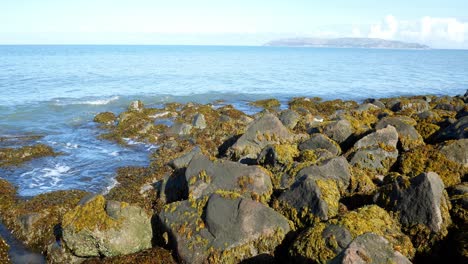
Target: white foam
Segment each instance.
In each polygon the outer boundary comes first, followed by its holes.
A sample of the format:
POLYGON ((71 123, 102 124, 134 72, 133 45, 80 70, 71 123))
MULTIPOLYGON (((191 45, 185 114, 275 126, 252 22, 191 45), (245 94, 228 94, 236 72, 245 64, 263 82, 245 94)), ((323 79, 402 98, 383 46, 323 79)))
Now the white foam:
POLYGON ((110 103, 119 99, 119 96, 115 96, 108 99, 102 99, 92 100, 84 101, 78 104, 98 105, 106 105, 110 103))
POLYGON ((66 148, 71 149, 77 149, 78 148, 78 144, 73 144, 68 142, 67 144, 66 142, 66 148))
POLYGON ((148 116, 151 118, 159 118, 167 116, 170 112, 166 111, 166 112, 159 113, 152 115, 148 116))
POLYGON ((111 183, 104 189, 103 194, 104 195, 108 194, 111 189, 112 189, 120 183, 114 178, 112 178, 110 179, 111 183))

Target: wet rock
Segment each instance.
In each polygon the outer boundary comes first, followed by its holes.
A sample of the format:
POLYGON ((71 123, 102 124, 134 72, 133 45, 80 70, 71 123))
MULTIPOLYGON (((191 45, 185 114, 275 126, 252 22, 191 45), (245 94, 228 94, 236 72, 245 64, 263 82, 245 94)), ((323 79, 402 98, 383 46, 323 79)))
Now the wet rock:
POLYGON ((368 135, 356 142, 353 148, 354 151, 350 154, 350 164, 360 168, 378 172, 378 173, 385 174, 396 161, 398 156, 397 144, 398 140, 398 135, 397 130, 392 126, 390 125, 385 128, 380 129, 375 132, 368 135))
POLYGON ((75 256, 82 257, 104 256, 109 257, 134 253, 146 249, 151 248, 152 232, 150 217, 145 211, 138 207, 114 201, 106 201, 103 196, 99 195, 93 197, 84 199, 75 209, 65 214, 62 223, 62 230, 64 246, 70 250, 75 256))
POLYGON ((413 243, 418 251, 427 251, 432 247, 435 242, 444 238, 448 232, 447 228, 451 224, 451 220, 449 212, 450 204, 447 194, 444 189, 444 184, 438 175, 433 172, 429 172, 410 179, 409 181, 399 177, 399 181, 395 181, 392 186, 387 186, 380 195, 380 200, 384 202, 390 209, 399 213, 399 218, 402 225, 412 237, 413 243))
POLYGON ((341 120, 337 121, 334 121, 324 127, 323 132, 326 135, 335 141, 340 144, 344 142, 353 134, 354 130, 351 124, 348 120, 341 120))
POLYGON ((11 263, 8 253, 9 247, 7 243, 3 240, 1 236, 0 237, 0 263, 4 263, 6 264, 11 263))
POLYGON ((194 116, 192 126, 197 129, 205 129, 207 125, 206 126, 206 121, 204 115, 199 113, 194 116))
POLYGON ((279 117, 280 121, 284 124, 283 125, 290 129, 294 129, 299 121, 300 120, 300 116, 297 112, 293 110, 288 109, 283 111, 282 111, 279 117))
POLYGON ((261 117, 252 122, 247 129, 247 130, 236 142, 229 150, 228 154, 238 159, 246 156, 253 159, 257 159, 258 155, 266 145, 292 143, 297 137, 286 128, 276 116, 270 113, 266 113, 261 117))
POLYGON ((414 126, 408 123, 412 122, 417 123, 413 120, 407 120, 403 117, 385 117, 378 122, 375 127, 376 130, 382 129, 390 125, 396 128, 403 151, 407 151, 418 146, 424 145, 424 142, 421 136, 414 127, 414 126))
POLYGON ((179 123, 175 122, 167 131, 166 134, 170 136, 185 136, 190 134, 192 129, 192 125, 187 124, 183 123, 179 123))
POLYGON ((16 148, 0 148, 0 167, 18 166, 30 160, 42 157, 49 156, 53 156, 57 155, 52 148, 46 145, 42 144, 38 144, 31 146, 27 146, 16 148))
POLYGON ((353 240, 341 254, 331 261, 332 264, 358 264, 356 263, 369 264, 391 263, 400 264, 411 264, 411 261, 399 252, 394 250, 392 246, 384 237, 371 233, 366 233, 359 236, 353 240))
POLYGON ((258 166, 249 166, 235 162, 223 160, 218 160, 212 161, 207 157, 203 155, 197 154, 193 158, 186 170, 185 174, 186 180, 188 184, 189 196, 195 199, 212 194, 218 190, 230 191, 238 193, 246 197, 251 197, 257 200, 264 202, 268 201, 272 192, 272 185, 269 173, 265 170, 258 166))
POLYGON ((288 221, 282 216, 270 208, 260 203, 234 195, 226 193, 220 195, 215 193, 208 199, 203 199, 179 202, 167 205, 158 216, 162 231, 167 233, 168 243, 175 251, 180 261, 184 263, 238 263, 246 259, 262 254, 272 254, 276 246, 280 244, 289 229, 288 221))
POLYGON ((440 149, 441 153, 445 155, 448 159, 458 163, 459 164, 465 167, 465 168, 468 167, 468 139, 462 139, 458 140, 446 142, 444 144, 440 149))
POLYGON ((437 135, 437 139, 442 141, 446 140, 457 139, 463 139, 468 138, 468 116, 464 116, 451 125, 444 129, 437 135))
POLYGON ((176 158, 169 162, 169 165, 173 168, 177 170, 180 169, 187 167, 194 156, 202 153, 200 147, 197 146, 193 148, 193 149, 179 157, 176 158))
POLYGON ((324 149, 327 150, 336 156, 340 155, 341 151, 341 149, 339 145, 335 142, 323 134, 317 133, 318 134, 313 134, 309 139, 303 142, 299 145, 299 150, 303 151, 306 150, 324 149))
POLYGON ((347 247, 352 240, 352 236, 348 229, 338 225, 328 225, 325 223, 318 223, 318 224, 308 228, 300 234, 290 247, 289 254, 295 263, 326 263, 347 247))
POLYGON ((100 124, 107 125, 113 125, 117 118, 114 113, 110 112, 103 112, 101 113, 100 113, 95 116, 93 121, 100 124))

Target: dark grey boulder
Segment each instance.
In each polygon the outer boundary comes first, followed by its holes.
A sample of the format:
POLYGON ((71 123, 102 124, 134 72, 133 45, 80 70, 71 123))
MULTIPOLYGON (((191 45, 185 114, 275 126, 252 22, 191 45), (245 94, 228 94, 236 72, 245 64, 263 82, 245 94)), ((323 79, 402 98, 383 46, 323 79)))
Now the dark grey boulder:
POLYGON ((294 129, 300 119, 300 116, 296 111, 289 109, 282 111, 279 117, 280 121, 284 124, 283 125, 290 129, 294 129))
POLYGON ((447 158, 455 162, 456 162, 465 167, 468 167, 468 139, 458 139, 460 140, 451 141, 444 143, 440 150, 447 158))
POLYGON ((441 131, 437 136, 437 139, 442 141, 446 140, 457 139, 463 139, 468 138, 468 116, 463 116, 465 117, 462 117, 454 123, 449 126, 441 131))
POLYGON ((330 263, 335 264, 380 264, 384 263, 407 264, 412 263, 407 258, 397 251, 394 250, 392 245, 383 237, 373 233, 366 233, 359 236, 352 241, 343 252, 333 259, 330 263))
POLYGON ((249 166, 235 162, 223 160, 217 160, 213 161, 201 154, 195 154, 185 172, 185 177, 188 184, 189 197, 196 199, 213 193, 220 190, 236 192, 247 197, 258 196, 264 201, 268 200, 272 192, 272 184, 269 172, 259 166, 249 166))
POLYGON ((340 196, 340 192, 334 179, 326 179, 315 177, 312 175, 305 175, 297 180, 289 189, 280 195, 279 200, 286 209, 293 209, 302 215, 302 212, 306 212, 315 216, 322 220, 327 220, 337 214, 340 196))
POLYGON ((370 147, 387 146, 394 148, 398 147, 397 146, 398 140, 398 133, 395 127, 389 125, 386 127, 378 130, 362 138, 355 143, 354 148, 357 149, 361 149, 370 147))
POLYGON ((357 111, 362 112, 362 111, 375 110, 380 109, 380 107, 374 104, 370 103, 366 103, 359 105, 356 109, 357 111))
POLYGON ((246 259, 263 254, 271 255, 276 247, 280 244, 290 229, 287 219, 272 209, 262 204, 249 199, 224 196, 217 194, 212 194, 208 200, 203 199, 191 201, 184 201, 166 205, 158 216, 158 229, 167 240, 168 245, 173 249, 182 263, 205 263, 209 260, 217 263, 238 263, 246 259))
POLYGON ((265 146, 276 144, 282 144, 295 141, 298 137, 289 131, 274 114, 266 113, 251 123, 245 132, 228 151, 228 155, 236 158, 247 157, 254 159, 257 159, 258 155, 265 146))
POLYGON ((414 120, 409 120, 405 117, 385 117, 378 122, 375 127, 376 130, 382 129, 390 125, 396 128, 399 136, 399 140, 404 151, 407 151, 418 146, 424 145, 424 142, 421 136, 410 122, 414 122, 414 120))
POLYGON ((262 204, 249 199, 238 198, 236 199, 228 199, 216 194, 210 197, 207 204, 206 213, 206 225, 211 234, 215 237, 212 244, 215 248, 223 249, 227 243, 229 245, 234 245, 258 239, 259 237, 267 235, 274 235, 277 229, 281 229, 284 235, 288 232, 290 228, 287 219, 272 209, 262 204))
POLYGON ((331 139, 327 137, 327 136, 323 134, 318 133, 316 134, 312 134, 310 138, 299 145, 299 150, 303 151, 304 150, 308 150, 323 149, 327 150, 336 156, 340 155, 341 151, 341 149, 339 145, 331 139))
POLYGON ((347 120, 339 120, 337 121, 333 121, 329 124, 325 126, 322 132, 330 138, 340 144, 344 142, 353 134, 354 130, 352 127, 351 123, 347 120))
POLYGON ((198 154, 202 154, 201 149, 199 146, 195 146, 194 148, 185 154, 181 156, 176 158, 169 162, 169 165, 173 168, 177 170, 180 169, 187 167, 190 162, 195 155, 198 154))

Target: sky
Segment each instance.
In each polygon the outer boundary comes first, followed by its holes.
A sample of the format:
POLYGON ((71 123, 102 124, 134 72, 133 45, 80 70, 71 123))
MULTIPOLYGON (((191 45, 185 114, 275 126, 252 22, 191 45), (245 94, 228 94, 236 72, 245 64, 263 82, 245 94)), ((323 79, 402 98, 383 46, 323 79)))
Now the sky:
POLYGON ((341 0, 316 1, 312 0, 133 0, 0 0, 0 44, 170 44, 193 45, 260 45, 273 39, 295 37, 369 37, 423 43, 435 48, 459 48, 468 49, 468 1, 462 0, 384 0, 365 0, 359 1, 341 0))

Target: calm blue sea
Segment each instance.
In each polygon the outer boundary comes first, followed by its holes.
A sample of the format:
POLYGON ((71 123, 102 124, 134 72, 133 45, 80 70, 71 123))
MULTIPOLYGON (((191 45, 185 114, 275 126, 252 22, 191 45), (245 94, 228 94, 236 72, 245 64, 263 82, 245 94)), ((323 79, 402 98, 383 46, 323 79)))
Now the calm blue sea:
POLYGON ((52 146, 63 153, 60 157, 39 159, 18 168, 0 170, 0 176, 14 182, 19 188, 20 194, 27 196, 54 190, 76 188, 99 192, 111 186, 116 168, 129 165, 147 165, 147 153, 156 146, 134 143, 125 148, 96 138, 100 132, 92 122, 93 115, 102 111, 121 111, 132 99, 141 99, 150 106, 172 101, 193 101, 206 103, 221 99, 246 109, 245 101, 272 97, 276 97, 285 102, 294 96, 318 96, 328 99, 340 98, 360 100, 371 97, 425 94, 463 94, 468 87, 468 51, 452 50, 392 50, 304 48, 251 47, 183 46, 0 46, 0 136, 9 138, 0 143, 1 147, 18 145, 17 136, 40 135, 45 136, 38 141, 52 146))

